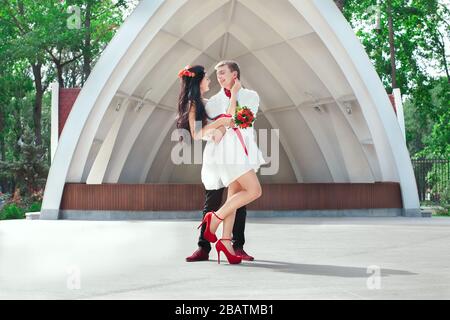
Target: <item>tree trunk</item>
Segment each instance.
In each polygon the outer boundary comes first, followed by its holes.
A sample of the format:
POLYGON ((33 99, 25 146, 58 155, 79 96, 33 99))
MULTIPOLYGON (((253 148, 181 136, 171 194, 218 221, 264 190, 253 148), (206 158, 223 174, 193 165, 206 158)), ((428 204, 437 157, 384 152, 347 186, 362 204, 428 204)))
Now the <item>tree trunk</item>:
MULTIPOLYGON (((2 134, 0 137, 0 159, 1 161, 5 161, 6 157, 6 154, 4 137, 2 134)), ((7 182, 5 178, 0 178, 0 191, 3 193, 7 192, 7 182)), ((4 132, 4 117, 3 112, 4 111, 0 110, 0 132, 4 132)))
POLYGON ((77 66, 75 61, 70 71, 71 77, 71 87, 76 87, 77 83, 77 72, 76 68, 77 66))
POLYGON ((346 0, 334 0, 335 3, 340 10, 342 13, 345 5, 346 0))
POLYGON ((64 82, 63 71, 63 67, 60 62, 56 61, 54 62, 57 70, 58 83, 60 88, 64 88, 64 82))
POLYGON ((391 71, 392 85, 392 89, 398 88, 397 84, 396 73, 396 62, 395 53, 394 32, 393 21, 392 4, 392 0, 388 0, 387 3, 388 26, 389 28, 389 37, 390 55, 391 71))
MULTIPOLYGON (((34 78, 35 92, 36 90, 35 97, 35 101, 33 111, 34 133, 35 131, 36 143, 37 145, 41 145, 42 143, 41 124, 42 110, 42 102, 43 98, 44 90, 42 83, 42 75, 41 71, 42 67, 42 63, 37 55, 36 61, 30 61, 33 73, 34 78)), ((22 17, 24 14, 24 5, 22 1, 18 1, 19 13, 22 17)), ((18 119, 20 120, 20 116, 18 119)))
POLYGON ((445 49, 445 41, 443 36, 439 32, 440 37, 437 37, 437 42, 439 47, 443 66, 447 77, 448 83, 450 83, 450 77, 448 65, 447 60, 447 55, 445 49))
MULTIPOLYGON (((3 134, 1 135, 0 136, 0 160, 5 160, 5 149, 4 138, 3 134)), ((3 110, 0 110, 0 132, 4 132, 4 119, 3 110)))
POLYGON ((86 5, 85 24, 84 23, 85 31, 85 36, 83 50, 83 84, 87 79, 90 74, 91 70, 91 59, 92 61, 91 52, 91 8, 92 4, 90 0, 88 0, 86 5))
POLYGON ((21 16, 22 15, 23 17, 24 11, 24 6, 23 1, 18 1, 18 10, 21 16))
POLYGON ((35 102, 33 111, 34 133, 35 131, 36 143, 37 145, 41 145, 42 143, 41 127, 42 109, 42 104, 43 96, 44 92, 42 84, 42 76, 41 72, 42 62, 37 62, 32 65, 36 93, 35 96, 35 102))

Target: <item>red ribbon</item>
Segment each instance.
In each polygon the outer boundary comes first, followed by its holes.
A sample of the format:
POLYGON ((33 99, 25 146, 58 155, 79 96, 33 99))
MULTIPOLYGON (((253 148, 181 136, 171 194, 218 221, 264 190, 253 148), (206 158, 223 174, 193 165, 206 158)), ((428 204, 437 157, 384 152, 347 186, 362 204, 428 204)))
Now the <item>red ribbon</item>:
MULTIPOLYGON (((246 155, 248 156, 248 152, 246 147, 245 144, 241 131, 237 128, 233 127, 235 128, 232 128, 237 135, 240 142, 243 148, 246 155)), ((216 120, 222 118, 229 118, 233 117, 229 114, 220 114, 220 115, 214 118, 213 120, 216 120)))

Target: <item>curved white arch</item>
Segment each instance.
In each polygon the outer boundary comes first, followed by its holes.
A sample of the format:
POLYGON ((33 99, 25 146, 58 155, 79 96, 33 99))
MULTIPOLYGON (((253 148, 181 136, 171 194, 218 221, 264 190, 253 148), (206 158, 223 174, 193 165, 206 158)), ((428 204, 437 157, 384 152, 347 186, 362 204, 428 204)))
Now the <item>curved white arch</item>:
POLYGON ((403 204, 406 213, 417 213, 420 207, 414 174, 408 151, 389 99, 381 82, 366 53, 345 18, 338 12, 338 8, 330 1, 323 1, 317 0, 309 1, 289 0, 306 19, 328 47, 330 52, 341 67, 348 81, 352 87, 362 109, 371 132, 374 145, 377 151, 383 181, 400 181, 403 204))
MULTIPOLYGON (((294 86, 291 85, 291 81, 286 77, 281 69, 277 65, 272 56, 266 55, 265 56, 263 52, 259 51, 257 52, 251 53, 254 58, 260 61, 261 65, 263 65, 265 69, 273 75, 274 79, 278 82, 292 102, 294 106, 299 106, 304 99, 302 99, 302 94, 297 91, 294 86)), ((338 181, 341 179, 336 179, 336 175, 332 169, 332 161, 328 156, 327 158, 327 153, 323 149, 323 144, 317 139, 318 135, 315 129, 309 125, 305 119, 305 122, 308 127, 311 134, 315 136, 317 143, 319 149, 327 164, 327 168, 333 178, 333 181, 338 181)), ((296 170, 298 170, 293 160, 291 160, 291 165, 296 167, 296 170)), ((240 40, 238 34, 232 34, 239 40, 240 40)), ((299 112, 301 117, 304 119, 304 115, 297 109, 299 112)), ((286 144, 282 142, 282 145, 285 146, 286 144)), ((273 119, 269 120, 273 122, 273 119)))
MULTIPOLYGON (((114 159, 111 164, 115 166, 115 169, 114 179, 109 178, 106 182, 113 183, 117 183, 121 172, 125 164, 125 160, 131 152, 132 144, 128 139, 126 146, 122 146, 119 154, 120 166, 116 165, 114 159)), ((146 166, 142 171, 141 177, 139 181, 141 183, 145 183, 145 178, 148 174, 148 170, 152 167, 152 163, 155 158, 155 154, 163 141, 163 139, 167 134, 167 130, 171 125, 167 125, 164 136, 160 136, 158 140, 157 147, 149 153, 149 158, 146 162, 146 166)), ((195 60, 205 53, 217 39, 222 37, 225 30, 218 32, 218 30, 213 30, 214 37, 209 36, 206 42, 204 51, 194 51, 191 57, 186 58, 187 61, 191 61, 195 60)), ((287 144, 285 143, 283 138, 281 138, 281 143, 287 154, 290 160, 291 167, 293 167, 298 182, 302 182, 303 180, 301 175, 292 157, 287 144)), ((170 90, 171 86, 177 83, 177 79, 172 77, 172 81, 161 87, 160 91, 165 93, 160 95, 157 99, 161 100, 161 97, 165 95, 170 90)), ((138 125, 130 129, 128 134, 133 136, 136 139, 142 129, 142 125, 138 125), (139 129, 139 133, 135 131, 139 129)), ((154 66, 158 64, 162 60, 164 55, 158 55, 159 59, 154 60, 151 65, 152 65, 149 73, 153 71, 154 66)), ((214 65, 212 65, 207 74, 211 74, 213 70, 214 65)), ((147 77, 145 75, 140 77, 138 83, 147 77)), ((177 42, 171 42, 171 47, 174 47, 177 42)), ((190 25, 189 27, 191 30, 194 26, 190 25)), ((131 89, 130 84, 126 88, 131 89)), ((273 122, 273 119, 269 119, 269 122, 273 122)), ((166 30, 161 33, 167 34, 166 30)), ((169 48, 165 48, 165 53, 169 48)), ((171 70, 168 70, 169 75, 171 70)), ((154 102, 157 104, 158 100, 154 102)), ((238 41, 239 39, 235 36, 238 41)), ((156 100, 155 97, 152 98, 156 100)))
MULTIPOLYGON (((57 218, 65 182, 80 182, 86 169, 86 160, 101 121, 113 98, 122 87, 131 95, 149 88, 141 84, 147 76, 130 73, 141 60, 146 49, 164 32, 175 37, 165 45, 169 55, 177 43, 184 41, 194 49, 177 59, 183 61, 204 55, 217 60, 223 57, 230 48, 229 34, 235 35, 243 23, 255 23, 244 20, 242 7, 255 8, 254 16, 264 19, 265 14, 255 0, 142 0, 134 12, 127 20, 103 53, 80 94, 67 121, 61 136, 48 177, 42 207, 41 218, 57 218), (208 34, 210 38, 195 38, 191 33, 202 21, 210 21, 214 13, 214 19, 224 24, 208 34), (209 48, 222 34, 226 34, 220 48, 209 48), (182 8, 188 8, 197 15, 184 15, 182 8), (133 79, 128 84, 125 79, 133 79)), ((418 195, 410 159, 391 105, 381 82, 364 50, 345 19, 331 0, 278 0, 269 2, 274 19, 265 20, 266 25, 258 25, 264 32, 264 37, 252 37, 250 33, 240 40, 250 53, 262 62, 272 63, 272 76, 279 86, 294 102, 295 109, 302 97, 277 68, 273 64, 273 59, 261 52, 258 56, 253 53, 259 47, 266 47, 281 42, 288 44, 298 56, 302 56, 298 46, 288 41, 302 34, 313 34, 320 38, 344 76, 361 111, 360 123, 354 123, 346 116, 347 124, 358 138, 365 155, 375 176, 379 175, 382 181, 396 181, 400 183, 405 212, 418 212, 419 206, 418 195), (281 23, 282 19, 277 15, 277 8, 284 9, 286 24, 281 23), (286 10, 287 3, 296 10, 286 10), (297 27, 290 29, 288 21, 297 27)), ((121 173, 108 174, 100 159, 111 156, 113 146, 119 133, 119 119, 115 124, 107 143, 94 163, 90 177, 96 177, 93 181, 116 179, 121 173)), ((173 85, 172 75, 163 75, 163 79, 152 93, 150 98, 155 109, 173 85)), ((303 180, 296 158, 298 144, 291 139, 282 142, 298 181, 303 180)), ((323 70, 314 76, 320 80, 342 112, 341 97, 326 79, 323 70)), ((150 168, 166 132, 161 132, 143 168, 150 168)), ((267 96, 268 107, 262 112, 271 112, 276 107, 286 107, 290 103, 277 105, 278 101, 286 101, 278 91, 278 98, 267 96)), ((325 135, 315 134, 310 130, 322 150, 321 160, 330 162, 334 158, 323 153, 326 144, 325 135)), ((142 121, 141 127, 126 136, 125 141, 130 144, 136 141, 146 121, 142 121)), ((122 155, 116 164, 110 167, 118 169, 126 164, 126 156, 122 155)), ((273 124, 280 124, 279 120, 284 118, 275 119, 275 113, 267 113, 266 118, 273 124)), ((334 167, 332 177, 340 177, 342 168, 334 167)), ((148 171, 143 169, 140 181, 145 181, 148 171)), ((249 75, 249 84, 256 80, 249 75)), ((311 61, 303 61, 312 68, 311 61)), ((351 163, 344 159, 344 167, 351 163)), ((170 128, 170 123, 166 123, 165 128, 170 128)), ((163 59, 165 55, 160 55, 159 60, 163 59)), ((151 111, 148 115, 151 124, 151 111)), ((304 115, 297 111, 299 117, 304 115)), ((341 135, 349 134, 342 131, 341 135)), ((180 66, 173 66, 174 70, 180 66)))
POLYGON ((163 6, 164 0, 141 1, 132 15, 128 18, 107 47, 100 58, 80 93, 67 119, 59 141, 46 183, 45 191, 41 211, 41 219, 58 219, 60 204, 65 182, 79 182, 84 167, 76 164, 84 164, 95 134, 95 127, 102 118, 105 111, 134 60, 146 46, 157 33, 159 29, 157 26, 167 21, 177 9, 176 3, 181 7, 186 1, 178 0, 171 6, 163 6), (148 34, 142 35, 141 31, 149 24, 153 26, 148 34), (145 44, 141 38, 149 40, 145 44), (83 141, 85 143, 79 145, 79 141, 83 141), (153 15, 156 19, 150 19, 153 15), (126 55, 127 59, 123 59, 126 55))
MULTIPOLYGON (((124 81, 124 85, 122 89, 126 92, 135 92, 138 85, 152 72, 154 68, 178 42, 185 42, 182 37, 193 29, 197 25, 203 22, 210 14, 215 12, 224 5, 227 1, 213 2, 211 6, 207 6, 203 11, 196 15, 196 19, 191 21, 183 29, 184 34, 180 35, 173 34, 164 29, 160 32, 172 40, 167 42, 170 44, 164 50, 153 50, 149 52, 158 54, 157 58, 151 59, 144 56, 144 59, 152 61, 150 69, 147 73, 141 72, 130 73, 136 76, 132 80, 124 81)), ((134 142, 141 131, 144 123, 141 119, 137 119, 137 126, 132 128, 128 134, 131 137, 127 139, 126 144, 121 146, 120 154, 118 160, 111 163, 114 172, 106 180, 111 183, 117 183, 124 166, 126 159, 131 151, 134 142)), ((193 61, 205 53, 216 39, 223 35, 225 31, 218 28, 213 30, 208 30, 210 35, 207 40, 206 49, 196 48, 188 43, 185 44, 198 52, 193 52, 192 56, 183 60, 193 61)), ((155 153, 151 151, 140 179, 141 184, 145 182, 146 172, 149 170, 155 157, 155 153)), ((153 97, 155 104, 158 104, 170 88, 171 85, 166 85, 166 88, 157 100, 153 97)), ((160 137, 157 150, 158 150, 164 136, 160 137)), ((172 85, 178 80, 172 77, 172 85)), ((135 67, 141 69, 137 64, 141 61, 136 61, 135 67)), ((166 126, 166 131, 171 127, 166 126)), ((148 71, 148 66, 144 63, 147 68, 148 71)), ((168 74, 176 74, 168 72, 168 74)))
MULTIPOLYGON (((286 37, 281 30, 282 25, 273 26, 269 26, 281 37, 285 40, 287 45, 298 55, 298 58, 305 62, 311 69, 315 70, 318 78, 338 104, 340 104, 339 99, 347 93, 345 89, 337 90, 335 89, 340 86, 342 87, 348 82, 344 81, 336 82, 333 86, 324 74, 316 71, 319 64, 312 65, 311 60, 305 59, 303 50, 300 52, 299 48, 294 45, 291 41, 304 37, 305 35, 299 37, 291 38, 286 37)), ((330 146, 324 138, 320 129, 313 126, 309 126, 311 131, 315 137, 326 161, 334 182, 344 182, 348 181, 348 172, 351 170, 344 164, 346 173, 342 174, 341 168, 335 167, 338 162, 334 160, 336 158, 327 150, 331 150, 330 146)), ((283 71, 279 69, 275 61, 272 61, 272 56, 259 52, 254 54, 263 64, 268 65, 271 71, 279 80, 283 82, 283 86, 291 98, 295 103, 296 107, 300 105, 301 99, 295 88, 291 85, 291 81, 284 76, 283 71)), ((258 0, 247 0, 243 3, 248 9, 252 9, 253 14, 257 15, 261 20, 266 21, 272 18, 270 9, 266 5, 262 5, 258 0)), ((301 107, 296 109, 301 113, 303 118, 308 115, 302 113, 301 107)), ((308 123, 315 120, 310 116, 308 123)), ((347 123, 352 126, 351 120, 347 123)), ((303 47, 302 49, 307 49, 303 47)), ((355 135, 357 134, 353 131, 355 135)))

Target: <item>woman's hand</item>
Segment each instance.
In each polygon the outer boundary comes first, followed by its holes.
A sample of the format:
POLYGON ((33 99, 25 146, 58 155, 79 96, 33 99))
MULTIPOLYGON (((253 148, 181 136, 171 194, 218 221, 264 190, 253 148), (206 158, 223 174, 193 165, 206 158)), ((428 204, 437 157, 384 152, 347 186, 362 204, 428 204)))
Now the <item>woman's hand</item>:
POLYGON ((231 93, 235 98, 237 94, 241 88, 241 84, 240 80, 236 78, 234 81, 235 81, 234 84, 231 89, 231 93))
POLYGON ((231 117, 224 117, 220 119, 221 123, 224 127, 234 127, 235 123, 234 124, 234 119, 231 117))
POLYGON ((215 130, 214 131, 212 138, 215 144, 218 144, 220 142, 226 131, 226 128, 223 126, 222 126, 215 130))

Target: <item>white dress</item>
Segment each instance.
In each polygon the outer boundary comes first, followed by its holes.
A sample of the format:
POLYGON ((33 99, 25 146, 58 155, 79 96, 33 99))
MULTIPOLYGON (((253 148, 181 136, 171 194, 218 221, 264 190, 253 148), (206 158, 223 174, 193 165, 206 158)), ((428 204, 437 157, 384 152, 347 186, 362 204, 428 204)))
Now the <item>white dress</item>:
MULTIPOLYGON (((256 142, 256 134, 253 128, 239 129, 243 139, 242 143, 237 133, 233 128, 228 128, 218 145, 210 139, 205 139, 207 142, 203 154, 203 161, 201 173, 202 182, 206 190, 214 190, 229 186, 229 184, 250 170, 257 172, 261 165, 266 164, 262 154, 256 142)), ((228 108, 230 100, 222 90, 207 102, 205 108, 207 113, 210 118, 215 118, 221 114, 225 114, 228 108)), ((256 116, 259 105, 259 95, 254 91, 242 88, 238 93, 237 98, 239 105, 249 107, 256 116)), ((209 123, 214 120, 208 120, 209 123)))

